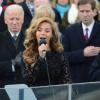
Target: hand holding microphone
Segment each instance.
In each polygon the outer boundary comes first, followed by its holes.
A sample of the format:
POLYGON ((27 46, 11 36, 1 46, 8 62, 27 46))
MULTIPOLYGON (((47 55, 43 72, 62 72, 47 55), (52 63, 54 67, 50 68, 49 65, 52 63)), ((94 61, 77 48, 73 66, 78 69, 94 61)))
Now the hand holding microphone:
POLYGON ((39 45, 39 47, 38 48, 40 57, 45 58, 47 50, 47 40, 45 38, 41 38, 38 43, 39 45))
POLYGON ((39 47, 38 47, 40 58, 41 56, 42 60, 45 60, 44 65, 45 67, 43 68, 46 68, 47 74, 49 85, 51 85, 50 77, 49 73, 50 75, 48 65, 46 58, 46 53, 48 49, 48 45, 47 40, 46 38, 40 38, 39 42, 38 43, 39 47))

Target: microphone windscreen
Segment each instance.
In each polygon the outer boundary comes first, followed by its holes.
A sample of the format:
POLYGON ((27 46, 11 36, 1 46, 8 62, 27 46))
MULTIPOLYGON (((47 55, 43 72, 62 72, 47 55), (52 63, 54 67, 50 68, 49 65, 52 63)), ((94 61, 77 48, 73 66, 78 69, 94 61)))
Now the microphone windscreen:
POLYGON ((41 44, 47 44, 47 42, 45 38, 40 38, 40 39, 38 43, 39 47, 41 44))

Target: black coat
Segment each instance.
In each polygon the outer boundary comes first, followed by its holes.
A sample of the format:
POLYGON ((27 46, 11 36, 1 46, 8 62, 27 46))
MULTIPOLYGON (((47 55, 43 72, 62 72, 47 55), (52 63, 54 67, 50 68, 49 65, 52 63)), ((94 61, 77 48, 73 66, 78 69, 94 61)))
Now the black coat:
POLYGON ((92 82, 93 81, 100 81, 100 52, 97 57, 96 57, 91 65, 89 72, 89 76, 92 82))
POLYGON ((15 58, 19 53, 20 52, 24 50, 23 42, 24 40, 24 33, 21 32, 18 37, 17 39, 16 46, 16 48, 13 42, 12 41, 12 37, 8 31, 7 32, 1 33, 0 34, 0 85, 1 87, 5 85, 6 84, 10 84, 19 82, 20 84, 21 79, 21 75, 18 73, 20 73, 20 69, 19 66, 18 68, 16 64, 15 68, 15 72, 12 71, 12 64, 11 60, 14 59, 15 59, 15 58))
POLYGON ((69 64, 72 77, 72 81, 75 82, 85 82, 89 81, 88 74, 91 64, 93 61, 95 57, 88 57, 90 58, 84 57, 84 55, 83 51, 85 47, 90 46, 95 46, 100 47, 100 24, 99 22, 95 22, 94 26, 93 27, 91 35, 87 43, 86 44, 85 39, 83 33, 82 25, 81 23, 77 23, 73 25, 68 28, 67 28, 62 40, 63 42, 64 47, 65 51, 65 56, 66 54, 68 58, 69 56, 69 60, 70 64, 69 64))
POLYGON ((24 17, 23 30, 26 30, 29 26, 31 22, 32 18, 32 15, 26 3, 25 2, 18 4, 21 5, 24 11, 24 17))
POLYGON ((3 31, 7 30, 7 26, 4 21, 4 12, 3 10, 0 16, 0 32, 5 32, 3 31))
POLYGON ((28 84, 30 86, 40 86, 51 85, 55 85, 60 84, 69 83, 71 79, 70 78, 69 68, 67 67, 69 67, 68 64, 68 59, 67 61, 61 53, 53 52, 47 52, 46 56, 46 60, 42 58, 39 59, 32 69, 29 69, 27 66, 29 65, 25 64, 24 68, 25 66, 24 73, 24 77, 27 85, 28 84))

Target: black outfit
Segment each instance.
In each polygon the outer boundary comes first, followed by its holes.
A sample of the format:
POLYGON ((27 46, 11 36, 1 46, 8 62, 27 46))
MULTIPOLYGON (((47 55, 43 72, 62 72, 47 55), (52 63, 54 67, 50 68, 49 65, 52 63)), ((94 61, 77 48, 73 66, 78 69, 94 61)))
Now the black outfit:
POLYGON ((3 0, 2 6, 3 5, 7 5, 7 0, 3 0))
POLYGON ((25 2, 19 3, 20 7, 21 5, 24 11, 24 17, 23 30, 26 30, 29 26, 33 16, 32 15, 26 3, 25 2))
POLYGON ((59 13, 54 7, 53 10, 55 14, 55 21, 60 24, 62 23, 62 21, 59 13))
POLYGON ((12 69, 12 60, 15 59, 15 58, 20 52, 24 50, 23 42, 24 40, 24 33, 22 32, 20 33, 16 41, 16 42, 13 43, 13 39, 9 32, 7 31, 3 33, 0 33, 0 87, 2 87, 7 84, 19 83, 23 80, 21 78, 20 67, 17 65, 15 65, 15 73, 12 69))
POLYGON ((29 69, 27 66, 29 65, 25 64, 24 77, 27 85, 28 84, 30 86, 39 86, 50 85, 54 85, 68 83, 70 82, 70 76, 68 66, 68 62, 61 53, 53 52, 47 52, 46 56, 46 60, 42 58, 39 58, 39 59, 32 69, 29 69))
POLYGON ((4 21, 4 10, 3 10, 0 16, 0 32, 5 32, 3 31, 7 30, 7 26, 4 21))
POLYGON ((100 52, 97 57, 95 59, 91 65, 89 72, 89 76, 92 82, 93 81, 100 81, 100 52))
POLYGON ((5 89, 0 89, 0 100, 10 100, 10 99, 5 89))
POLYGON ((73 25, 68 28, 67 28, 62 40, 64 45, 65 53, 65 54, 69 59, 69 64, 72 77, 72 81, 75 82, 85 82, 89 81, 88 73, 90 68, 91 64, 93 61, 95 57, 84 57, 84 53, 83 51, 85 47, 90 46, 95 46, 100 47, 100 24, 99 22, 95 22, 92 30, 91 35, 88 40, 88 42, 86 42, 84 36, 82 27, 82 23, 80 22, 81 23, 77 23, 73 25))

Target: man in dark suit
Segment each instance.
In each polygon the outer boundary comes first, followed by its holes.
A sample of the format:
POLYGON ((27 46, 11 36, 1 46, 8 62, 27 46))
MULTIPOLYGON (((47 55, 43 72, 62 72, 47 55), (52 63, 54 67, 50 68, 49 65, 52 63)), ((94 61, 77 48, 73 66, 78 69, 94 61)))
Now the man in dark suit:
POLYGON ((0 32, 3 32, 6 28, 6 26, 4 22, 4 13, 6 6, 3 5, 3 0, 0 0, 0 32))
POLYGON ((93 81, 100 81, 100 52, 97 57, 96 57, 91 65, 89 72, 89 76, 92 82, 93 81))
POLYGON ((0 87, 2 87, 7 84, 20 83, 22 82, 21 72, 21 68, 17 65, 19 64, 18 62, 20 61, 19 56, 21 56, 21 53, 24 49, 23 43, 24 39, 24 32, 22 32, 22 26, 24 19, 24 12, 22 7, 18 5, 11 5, 7 7, 5 11, 5 15, 4 17, 6 25, 7 23, 7 28, 8 28, 5 32, 1 33, 0 34, 0 87))
POLYGON ((94 0, 79 0, 78 3, 79 15, 79 19, 80 17, 81 22, 75 24, 66 29, 66 31, 62 40, 63 40, 64 47, 65 51, 65 56, 67 56, 69 57, 69 61, 70 69, 72 77, 72 81, 75 82, 79 83, 80 82, 85 82, 90 81, 88 76, 89 68, 94 59, 98 54, 100 50, 100 23, 95 21, 94 18, 96 15, 96 4, 94 0))

